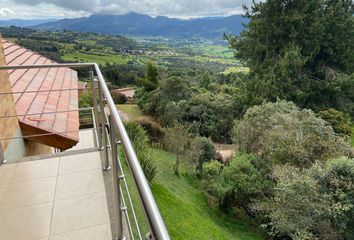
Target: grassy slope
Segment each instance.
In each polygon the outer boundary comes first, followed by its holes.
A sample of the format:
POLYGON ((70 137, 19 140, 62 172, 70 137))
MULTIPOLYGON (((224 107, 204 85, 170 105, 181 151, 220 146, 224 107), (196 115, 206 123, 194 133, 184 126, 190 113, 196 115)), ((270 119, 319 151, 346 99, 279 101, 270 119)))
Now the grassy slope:
MULTIPOLYGON (((194 240, 207 240, 211 239, 226 240, 255 240, 262 239, 261 235, 245 224, 224 214, 215 207, 212 207, 208 202, 207 198, 201 189, 199 180, 187 173, 187 168, 181 166, 181 176, 177 177, 172 171, 172 167, 174 163, 174 156, 167 152, 157 149, 153 149, 153 158, 158 168, 158 174, 152 186, 152 190, 160 210, 172 239, 177 240, 193 239, 194 240)), ((124 167, 133 201, 135 206, 140 206, 138 195, 133 183, 126 164, 124 164, 124 167)), ((141 208, 135 207, 143 235, 148 231, 145 218, 141 208)))
MULTIPOLYGON (((158 174, 153 183, 152 190, 163 217, 167 226, 172 239, 195 239, 206 240, 210 239, 227 240, 231 239, 244 240, 253 240, 262 239, 261 235, 245 224, 226 215, 216 208, 211 206, 208 202, 207 198, 201 189, 200 182, 197 178, 188 174, 188 168, 181 166, 180 170, 181 176, 177 177, 172 170, 175 159, 174 155, 158 149, 152 149, 152 158, 157 166, 158 174)), ((132 177, 125 160, 123 161, 129 187, 133 200, 135 206, 141 206, 136 189, 132 181, 132 177)), ((117 105, 118 109, 127 113, 131 118, 138 117, 135 115, 141 116, 141 112, 136 105, 117 105)), ((137 216, 141 224, 143 234, 148 231, 144 214, 141 209, 136 208, 137 216)), ((120 155, 122 159, 124 158, 121 151, 120 155)))
POLYGON ((170 233, 173 239, 246 239, 261 239, 261 237, 244 224, 221 213, 217 208, 210 206, 205 195, 203 193, 200 188, 199 180, 188 174, 186 168, 181 167, 181 176, 179 177, 173 174, 172 168, 174 161, 174 156, 164 151, 155 149, 153 152, 153 158, 156 162, 159 173, 152 188, 159 207, 164 218, 170 233))
POLYGON ((352 129, 351 143, 354 148, 354 125, 352 129))
POLYGON ((135 104, 117 104, 116 106, 118 110, 119 110, 128 114, 129 118, 133 120, 135 120, 139 118, 144 116, 142 112, 139 107, 135 104))

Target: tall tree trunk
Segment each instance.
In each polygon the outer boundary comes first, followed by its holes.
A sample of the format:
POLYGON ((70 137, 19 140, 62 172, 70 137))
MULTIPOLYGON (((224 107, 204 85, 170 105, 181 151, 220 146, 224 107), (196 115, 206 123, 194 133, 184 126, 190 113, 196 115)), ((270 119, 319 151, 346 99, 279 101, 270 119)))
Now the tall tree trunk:
POLYGON ((180 157, 178 154, 176 157, 176 161, 173 167, 174 172, 178 177, 179 175, 179 169, 180 161, 180 157))

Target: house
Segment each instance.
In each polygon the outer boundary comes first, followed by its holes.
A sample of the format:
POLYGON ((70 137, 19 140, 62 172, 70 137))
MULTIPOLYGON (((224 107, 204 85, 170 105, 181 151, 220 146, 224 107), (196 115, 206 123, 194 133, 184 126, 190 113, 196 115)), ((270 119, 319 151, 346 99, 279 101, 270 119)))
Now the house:
MULTIPOLYGON (((93 101, 92 115, 95 120, 93 128, 79 130, 78 99, 78 74, 65 65, 57 64, 38 54, 8 41, 0 39, 0 123, 0 240, 67 239, 85 240, 90 239, 108 240, 113 239, 132 239, 136 236, 152 239, 171 240, 131 142, 111 96, 100 69, 96 63, 78 64, 70 64, 70 66, 94 69, 97 77, 97 87, 102 91, 98 95, 99 105, 93 101), (141 204, 132 203, 122 163, 118 155, 118 144, 123 146, 122 150, 126 156, 126 160, 131 170, 131 179, 139 193, 141 204), (141 232, 134 209, 140 208, 147 218, 149 232, 141 232), (63 152, 53 151, 54 147, 63 151, 74 146, 72 150, 63 152), (130 223, 128 212, 132 214, 135 224, 130 223), (41 155, 29 158, 25 157, 30 155, 41 155), (123 200, 129 195, 129 201, 123 200)), ((91 88, 92 94, 99 89, 95 87, 91 88)))
MULTIPOLYGON (((37 69, 20 69, 5 71, 0 71, 0 101, 1 105, 0 112, 0 134, 2 150, 7 160, 16 159, 20 159, 26 156, 51 153, 56 149, 63 150, 70 149, 78 143, 79 139, 78 87, 78 77, 77 72, 69 68, 39 68, 37 69)), ((53 64, 54 62, 39 54, 22 47, 5 39, 0 40, 0 65, 6 65, 10 66, 19 65, 38 65, 53 64)))

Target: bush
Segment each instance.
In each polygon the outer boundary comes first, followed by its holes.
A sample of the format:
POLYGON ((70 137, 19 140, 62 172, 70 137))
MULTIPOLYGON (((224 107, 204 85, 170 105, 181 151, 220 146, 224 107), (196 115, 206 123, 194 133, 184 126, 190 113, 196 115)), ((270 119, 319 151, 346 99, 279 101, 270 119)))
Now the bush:
POLYGON ((127 97, 123 94, 119 92, 112 92, 112 97, 115 104, 124 104, 128 101, 127 97))
POLYGON ((257 166, 257 157, 251 154, 244 154, 240 153, 233 158, 228 165, 223 166, 222 164, 216 161, 212 161, 203 165, 203 183, 204 189, 219 200, 219 205, 224 211, 228 211, 233 208, 241 208, 247 212, 250 212, 252 204, 257 200, 262 198, 264 190, 266 186, 266 181, 261 171, 257 166))
POLYGON ((331 108, 320 112, 319 111, 318 116, 329 123, 333 128, 335 132, 342 136, 346 137, 351 135, 351 122, 349 116, 348 116, 344 113, 331 108))
POLYGON ((288 165, 276 167, 274 171, 274 176, 276 180, 276 186, 274 189, 274 196, 258 206, 265 211, 270 220, 269 225, 271 235, 283 238, 288 235, 293 239, 354 239, 354 233, 354 159, 342 158, 330 160, 324 164, 314 164, 311 168, 303 170, 288 165))
POLYGON ((140 118, 142 119, 138 119, 137 121, 147 133, 149 138, 152 143, 161 143, 163 142, 164 132, 162 128, 159 124, 152 120, 148 118, 140 118))
POLYGON ((246 113, 243 120, 236 122, 234 129, 235 140, 241 151, 255 154, 271 165, 282 164, 288 163, 300 167, 307 167, 318 160, 322 161, 333 158, 345 155, 350 157, 351 153, 350 146, 342 139, 337 136, 331 127, 323 120, 319 118, 310 110, 301 110, 292 103, 283 101, 278 101, 275 103, 264 103, 249 109, 246 113))
POLYGON ((216 159, 216 152, 211 140, 208 138, 204 137, 201 137, 197 138, 197 142, 198 140, 201 146, 201 154, 198 161, 197 166, 198 175, 199 174, 201 174, 203 169, 203 164, 210 161, 214 159, 216 159))
POLYGON ((157 169, 155 164, 153 162, 151 156, 151 149, 149 144, 149 140, 145 131, 139 124, 139 123, 132 121, 127 121, 129 122, 125 122, 125 126, 126 130, 135 150, 139 161, 147 179, 151 184, 157 173, 157 169))

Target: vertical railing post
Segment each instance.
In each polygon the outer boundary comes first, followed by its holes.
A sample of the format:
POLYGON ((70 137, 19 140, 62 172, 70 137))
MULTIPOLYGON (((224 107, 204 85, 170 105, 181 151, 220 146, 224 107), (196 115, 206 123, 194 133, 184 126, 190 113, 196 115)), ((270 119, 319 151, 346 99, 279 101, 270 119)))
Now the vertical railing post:
POLYGON ((98 141, 98 146, 96 146, 100 149, 103 149, 102 142, 102 137, 101 130, 100 126, 101 126, 99 119, 98 111, 97 94, 96 85, 96 81, 94 77, 94 73, 91 68, 90 73, 90 80, 92 84, 92 93, 94 112, 94 119, 96 126, 96 130, 98 141))
POLYGON ((100 111, 100 126, 102 133, 101 137, 102 137, 103 154, 104 162, 105 165, 103 169, 107 171, 111 169, 110 165, 109 167, 108 150, 108 141, 106 125, 107 125, 105 113, 103 97, 103 93, 99 82, 98 84, 99 99, 100 111))
POLYGON ((119 160, 117 142, 117 133, 113 123, 112 120, 111 116, 109 116, 110 128, 110 133, 111 139, 110 137, 111 145, 112 161, 113 177, 114 189, 116 210, 117 220, 117 228, 118 240, 124 240, 126 239, 124 235, 123 228, 123 219, 121 199, 120 182, 120 175, 121 173, 118 162, 119 160))
POLYGON ((0 141, 0 165, 5 164, 7 162, 5 158, 4 152, 2 146, 1 139, 0 141))

